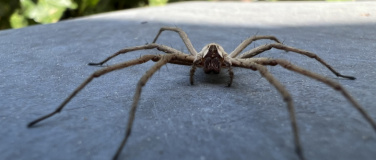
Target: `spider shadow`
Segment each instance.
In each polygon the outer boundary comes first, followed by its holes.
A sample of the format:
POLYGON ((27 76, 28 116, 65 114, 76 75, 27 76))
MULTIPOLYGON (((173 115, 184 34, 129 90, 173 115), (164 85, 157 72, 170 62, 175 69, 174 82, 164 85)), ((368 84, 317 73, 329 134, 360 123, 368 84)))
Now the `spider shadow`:
POLYGON ((194 77, 195 80, 194 83, 195 84, 203 83, 208 84, 219 86, 217 85, 224 85, 222 86, 229 87, 227 86, 229 79, 230 81, 230 77, 227 71, 227 69, 221 70, 220 73, 217 74, 213 73, 208 73, 210 74, 205 73, 202 69, 198 69, 195 74, 194 77))

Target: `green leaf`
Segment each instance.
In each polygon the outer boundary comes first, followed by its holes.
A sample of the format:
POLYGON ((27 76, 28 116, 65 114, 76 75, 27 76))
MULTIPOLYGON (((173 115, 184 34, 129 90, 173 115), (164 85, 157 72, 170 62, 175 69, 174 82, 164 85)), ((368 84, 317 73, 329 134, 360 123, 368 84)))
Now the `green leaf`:
POLYGON ((20 28, 28 26, 28 23, 25 17, 26 16, 21 15, 19 10, 17 10, 11 15, 10 20, 10 24, 12 28, 20 28))
POLYGON ((152 6, 159 6, 167 4, 168 0, 149 0, 149 5, 152 6))
POLYGON ((37 4, 36 4, 31 0, 21 0, 21 9, 23 10, 22 14, 26 17, 30 19, 32 19, 36 22, 45 24, 48 23, 53 23, 58 21, 61 17, 65 10, 69 8, 73 9, 77 8, 77 4, 76 4, 71 0, 38 0, 37 4))

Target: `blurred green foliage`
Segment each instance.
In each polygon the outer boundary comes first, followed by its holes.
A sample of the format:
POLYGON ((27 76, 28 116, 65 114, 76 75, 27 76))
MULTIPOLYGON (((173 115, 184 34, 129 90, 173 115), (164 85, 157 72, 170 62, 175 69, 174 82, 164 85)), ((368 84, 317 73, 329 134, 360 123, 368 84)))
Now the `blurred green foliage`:
POLYGON ((9 28, 10 26, 9 21, 10 17, 15 10, 19 5, 19 1, 17 0, 0 0, 0 29, 2 29, 9 28))
POLYGON ((43 24, 56 22, 61 18, 63 14, 66 9, 76 9, 77 5, 71 0, 40 0, 36 3, 35 3, 31 0, 20 0, 20 8, 17 8, 12 14, 9 20, 10 24, 12 28, 19 28, 27 26, 30 24, 41 23, 43 24))
MULTIPOLYGON (((99 13, 130 8, 146 6, 156 6, 163 5, 167 3, 181 1, 188 1, 186 0, 0 0, 0 29, 19 28, 35 24, 41 24, 52 23, 56 22, 60 20, 83 16, 99 13)), ((255 1, 286 1, 284 0, 252 0, 255 1)), ((354 1, 352 0, 325 0, 328 1, 354 1)))
POLYGON ((78 17, 88 15, 104 12, 144 6, 150 5, 151 6, 167 4, 168 0, 0 0, 0 29, 19 28, 35 24, 40 24, 53 23, 63 19, 78 17))

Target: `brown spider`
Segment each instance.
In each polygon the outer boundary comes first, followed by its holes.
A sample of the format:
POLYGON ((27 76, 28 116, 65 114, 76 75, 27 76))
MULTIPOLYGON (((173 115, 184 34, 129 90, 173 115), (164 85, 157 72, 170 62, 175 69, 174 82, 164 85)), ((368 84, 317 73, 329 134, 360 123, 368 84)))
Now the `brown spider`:
POLYGON ((193 77, 196 67, 202 67, 205 73, 219 73, 221 68, 227 68, 230 78, 228 86, 232 85, 233 75, 232 67, 240 67, 259 71, 261 75, 269 81, 280 93, 287 105, 292 128, 296 154, 301 160, 305 160, 300 142, 297 124, 294 111, 293 102, 291 96, 285 88, 267 69, 264 65, 270 65, 272 66, 279 65, 287 69, 317 80, 323 82, 341 93, 360 113, 376 131, 376 124, 368 114, 344 88, 338 83, 321 75, 317 74, 294 65, 283 59, 261 58, 251 58, 265 51, 273 48, 293 52, 313 58, 326 67, 337 76, 353 80, 356 77, 342 75, 336 71, 328 64, 315 54, 310 52, 284 45, 278 39, 273 36, 254 36, 249 38, 244 41, 233 51, 228 55, 221 46, 215 43, 211 43, 204 46, 200 52, 196 51, 185 32, 179 28, 163 27, 159 31, 152 43, 140 46, 132 47, 123 49, 110 56, 101 62, 97 63, 89 63, 89 65, 96 65, 101 66, 109 60, 119 55, 132 51, 148 49, 157 49, 168 54, 148 55, 144 55, 139 58, 116 64, 100 69, 92 74, 65 99, 55 111, 39 118, 28 124, 28 127, 31 127, 37 123, 56 114, 61 111, 68 102, 89 83, 94 79, 110 72, 131 66, 144 63, 151 60, 155 62, 154 66, 147 71, 138 82, 132 105, 129 114, 129 118, 126 129, 125 136, 120 145, 113 159, 117 159, 120 154, 130 135, 135 116, 136 111, 142 88, 151 76, 164 65, 168 63, 183 65, 188 65, 192 66, 190 72, 190 83, 193 84, 193 77), (178 33, 187 47, 190 54, 186 54, 173 48, 155 43, 161 33, 166 30, 173 31, 178 33), (262 39, 268 39, 277 42, 260 46, 239 55, 248 45, 255 41, 262 39))

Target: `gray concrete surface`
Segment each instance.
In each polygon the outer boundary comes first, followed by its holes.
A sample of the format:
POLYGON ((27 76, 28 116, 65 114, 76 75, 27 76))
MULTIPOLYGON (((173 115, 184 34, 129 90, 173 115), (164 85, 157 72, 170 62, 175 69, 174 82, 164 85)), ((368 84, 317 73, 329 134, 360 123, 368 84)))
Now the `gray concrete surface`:
MULTIPOLYGON (((97 62, 122 48, 150 43, 161 26, 176 26, 185 30, 197 50, 211 42, 218 42, 229 53, 243 40, 252 35, 275 35, 289 45, 316 53, 343 74, 356 76, 355 81, 338 78, 315 60, 293 53, 273 49, 261 55, 265 57, 282 58, 300 66, 321 74, 342 84, 376 121, 375 83, 376 75, 376 2, 354 3, 290 2, 283 3, 186 2, 159 7, 141 8, 103 14, 46 25, 39 25, 21 29, 0 31, 0 159, 8 160, 53 159, 91 159, 96 160, 111 159, 123 136, 128 113, 137 81, 153 62, 121 70, 96 79, 74 98, 61 113, 29 129, 25 127, 28 122, 55 109, 86 77, 99 68, 87 66, 87 62, 97 62)), ((253 159, 274 160, 290 160, 299 159, 295 156, 290 124, 284 102, 276 90, 255 71, 234 68, 235 76, 232 88, 225 87, 228 77, 225 72, 219 75, 206 75, 199 69, 195 75, 196 85, 189 85, 189 67, 169 64, 156 73, 144 88, 137 113, 133 132, 121 155, 120 159, 243 160, 253 159)), ((308 160, 354 160, 373 160, 376 156, 376 133, 341 94, 323 84, 278 67, 267 67, 290 91, 294 99, 304 153, 308 160)), ((165 32, 158 42, 188 52, 176 33, 165 32)), ((135 58, 145 54, 159 54, 156 50, 129 53, 110 61, 108 65, 135 58)), ((246 49, 270 42, 260 40, 246 49)))

